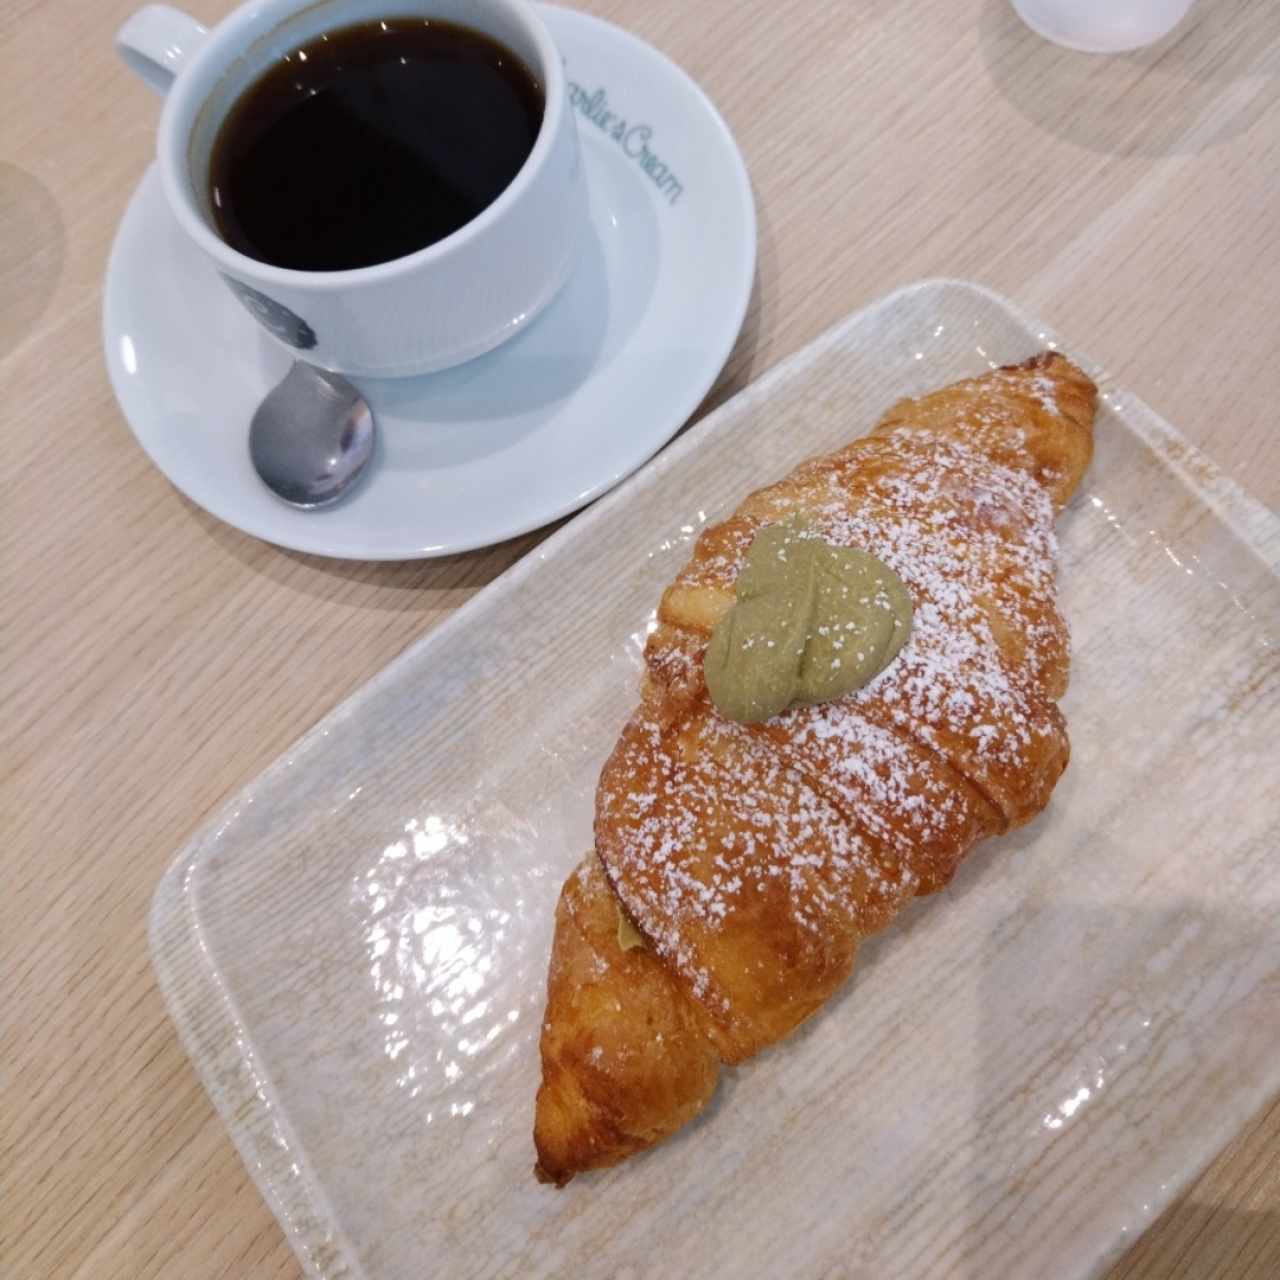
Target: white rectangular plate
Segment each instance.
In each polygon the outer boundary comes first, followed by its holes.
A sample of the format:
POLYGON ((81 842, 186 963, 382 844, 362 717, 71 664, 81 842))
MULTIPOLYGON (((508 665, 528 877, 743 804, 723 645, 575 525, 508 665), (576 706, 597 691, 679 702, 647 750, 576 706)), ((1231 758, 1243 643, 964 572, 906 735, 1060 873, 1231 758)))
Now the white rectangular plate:
POLYGON ((567 526, 333 713, 220 815, 177 859, 157 891, 151 928, 155 967, 186 1046, 252 1173, 312 1275, 387 1280, 494 1275, 955 1277, 1095 1274, 1280 1085, 1280 906, 1275 749, 1280 721, 1280 521, 1212 470, 1170 427, 1092 368, 1104 391, 1092 471, 1061 521, 1063 606, 1075 639, 1068 717, 1074 757, 1046 815, 1013 837, 982 846, 946 893, 913 905, 891 931, 867 944, 847 991, 789 1042, 728 1075, 708 1115, 658 1150, 558 1192, 534 1184, 530 1133, 547 954, 559 882, 589 844, 594 779, 634 698, 651 610, 700 529, 752 489, 867 430, 892 401, 1030 354, 1055 339, 992 293, 959 281, 931 281, 904 289, 848 319, 735 398, 603 502, 567 526))

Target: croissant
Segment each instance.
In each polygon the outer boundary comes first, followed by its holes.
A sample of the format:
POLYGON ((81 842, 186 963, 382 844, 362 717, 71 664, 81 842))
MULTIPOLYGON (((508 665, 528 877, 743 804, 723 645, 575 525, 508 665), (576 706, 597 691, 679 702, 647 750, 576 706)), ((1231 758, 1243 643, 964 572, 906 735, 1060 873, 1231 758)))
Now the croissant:
POLYGON ((564 1185, 577 1172, 610 1166, 670 1135, 697 1115, 713 1094, 722 1064, 737 1064, 787 1035, 821 1006, 850 974, 860 940, 884 928, 908 899, 943 888, 975 842, 1027 822, 1045 806, 1069 756, 1065 723, 1056 705, 1068 679, 1068 634, 1056 605, 1054 517, 1074 490, 1090 459, 1097 388, 1062 354, 1049 352, 893 406, 870 434, 749 496, 728 519, 703 531, 685 568, 665 592, 645 654, 647 672, 640 702, 603 769, 596 796, 595 847, 565 882, 556 911, 534 1128, 538 1180, 564 1185), (833 545, 864 548, 893 569, 909 591, 915 616, 909 641, 882 674, 855 693, 746 725, 724 717, 709 698, 702 662, 712 630, 734 604, 736 577, 759 530, 799 514, 833 545))

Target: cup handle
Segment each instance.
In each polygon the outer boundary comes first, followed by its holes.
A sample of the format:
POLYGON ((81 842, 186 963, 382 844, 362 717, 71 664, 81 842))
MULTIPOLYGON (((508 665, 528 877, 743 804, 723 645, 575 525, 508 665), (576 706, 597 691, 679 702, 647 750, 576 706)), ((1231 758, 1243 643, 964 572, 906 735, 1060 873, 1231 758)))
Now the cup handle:
POLYGON ((208 35, 208 29, 181 11, 165 4, 150 4, 136 11, 117 31, 114 44, 117 52, 128 67, 136 73, 155 91, 164 96, 179 72, 208 35))

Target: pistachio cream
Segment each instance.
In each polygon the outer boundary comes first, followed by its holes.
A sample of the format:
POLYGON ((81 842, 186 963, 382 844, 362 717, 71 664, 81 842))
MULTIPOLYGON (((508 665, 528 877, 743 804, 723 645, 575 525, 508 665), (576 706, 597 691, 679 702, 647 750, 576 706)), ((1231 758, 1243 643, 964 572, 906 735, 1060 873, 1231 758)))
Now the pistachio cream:
POLYGON ((736 583, 736 603, 715 628, 704 661, 705 680, 715 705, 727 718, 746 723, 761 722, 791 707, 836 699, 863 687, 888 665, 910 637, 912 602, 901 580, 885 563, 864 550, 830 545, 804 524, 790 521, 765 527, 754 538, 736 583))
POLYGON ((644 940, 642 936, 624 913, 620 905, 616 905, 617 917, 617 940, 620 950, 625 952, 637 947, 644 947, 644 940))

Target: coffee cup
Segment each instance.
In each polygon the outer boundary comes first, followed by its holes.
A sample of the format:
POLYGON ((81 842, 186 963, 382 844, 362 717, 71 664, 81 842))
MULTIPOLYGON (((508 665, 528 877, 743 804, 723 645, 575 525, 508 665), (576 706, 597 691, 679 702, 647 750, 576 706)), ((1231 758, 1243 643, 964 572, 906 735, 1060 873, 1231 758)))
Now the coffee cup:
POLYGON ((166 201, 181 232, 199 249, 252 316, 298 359, 355 377, 406 377, 455 366, 491 350, 523 330, 553 299, 571 274, 586 224, 586 203, 576 131, 561 59, 541 19, 525 0, 250 0, 209 31, 175 8, 150 4, 123 24, 115 42, 124 61, 165 98, 158 134, 158 166, 166 201), (447 23, 468 29, 515 53, 543 90, 546 100, 532 148, 505 189, 457 230, 404 256, 351 269, 304 270, 260 260, 229 244, 215 218, 210 172, 218 132, 243 96, 290 51, 358 24, 403 20, 447 23))

